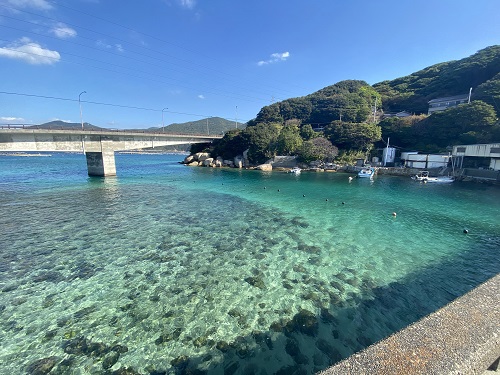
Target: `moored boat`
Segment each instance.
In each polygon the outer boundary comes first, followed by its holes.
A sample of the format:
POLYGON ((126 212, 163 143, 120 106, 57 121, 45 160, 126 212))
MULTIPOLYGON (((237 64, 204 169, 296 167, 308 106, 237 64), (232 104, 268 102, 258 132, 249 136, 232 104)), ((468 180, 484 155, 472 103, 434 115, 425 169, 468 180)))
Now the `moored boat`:
POLYGON ((375 173, 375 168, 371 167, 369 168, 363 168, 358 172, 357 177, 360 178, 372 178, 375 173))
POLYGON ((432 177, 430 176, 428 171, 422 171, 416 175, 412 176, 411 178, 417 181, 425 183, 449 183, 454 182, 454 178, 450 176, 446 176, 432 177))
POLYGON ((295 174, 297 175, 301 173, 301 169, 299 167, 295 167, 293 168, 288 172, 291 173, 295 174))

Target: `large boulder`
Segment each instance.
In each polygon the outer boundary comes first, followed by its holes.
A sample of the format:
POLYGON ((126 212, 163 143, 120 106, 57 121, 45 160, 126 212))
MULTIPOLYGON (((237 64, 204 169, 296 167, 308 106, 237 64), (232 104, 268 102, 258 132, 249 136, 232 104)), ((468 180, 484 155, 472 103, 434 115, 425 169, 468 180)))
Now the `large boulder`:
POLYGON ((243 166, 243 160, 242 156, 238 156, 234 158, 234 164, 236 168, 240 168, 240 170, 243 166))
POLYGON ((183 163, 186 164, 188 164, 194 161, 195 161, 195 159, 194 155, 189 155, 184 159, 183 163))
POLYGON ((190 163, 186 165, 190 166, 199 166, 199 162, 197 161, 193 161, 190 163))
POLYGON ((210 154, 208 153, 204 153, 200 152, 195 154, 194 155, 196 159, 196 160, 200 161, 204 161, 209 158, 210 158, 210 154))
POLYGON ((273 167, 272 164, 261 164, 256 167, 256 169, 264 171, 272 171, 273 167))
POLYGON ((213 158, 207 158, 203 160, 203 165, 206 166, 211 166, 213 164, 214 160, 213 158))
POLYGON ((223 165, 225 166, 234 167, 234 162, 230 160, 223 160, 223 165))

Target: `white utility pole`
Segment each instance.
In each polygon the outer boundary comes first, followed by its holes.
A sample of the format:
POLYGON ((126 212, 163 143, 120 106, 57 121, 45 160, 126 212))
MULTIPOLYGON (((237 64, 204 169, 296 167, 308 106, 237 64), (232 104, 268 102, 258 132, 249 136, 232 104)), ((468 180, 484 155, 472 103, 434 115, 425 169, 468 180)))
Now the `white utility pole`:
POLYGON ((84 129, 83 118, 82 114, 81 97, 82 94, 86 93, 86 91, 84 91, 79 94, 79 106, 80 110, 81 124, 82 132, 84 129))

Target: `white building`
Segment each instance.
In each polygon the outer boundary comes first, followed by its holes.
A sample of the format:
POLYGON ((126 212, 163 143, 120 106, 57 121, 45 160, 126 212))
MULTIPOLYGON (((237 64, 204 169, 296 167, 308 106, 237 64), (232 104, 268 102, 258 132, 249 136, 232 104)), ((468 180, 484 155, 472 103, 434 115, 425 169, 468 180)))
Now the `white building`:
POLYGON ((489 169, 496 171, 500 171, 500 143, 496 143, 494 144, 484 144, 462 145, 458 145, 453 147, 452 156, 460 160, 459 168, 463 163, 464 158, 485 158, 489 159, 489 169))
POLYGON ((442 111, 452 107, 454 107, 460 104, 468 103, 470 94, 461 95, 448 97, 437 98, 431 100, 427 103, 429 104, 428 115, 438 111, 442 111))
POLYGON ((412 168, 426 169, 439 168, 446 167, 451 157, 450 155, 432 154, 424 154, 410 153, 406 153, 406 154, 401 157, 404 163, 405 167, 412 168), (406 158, 404 160, 403 156, 406 158))

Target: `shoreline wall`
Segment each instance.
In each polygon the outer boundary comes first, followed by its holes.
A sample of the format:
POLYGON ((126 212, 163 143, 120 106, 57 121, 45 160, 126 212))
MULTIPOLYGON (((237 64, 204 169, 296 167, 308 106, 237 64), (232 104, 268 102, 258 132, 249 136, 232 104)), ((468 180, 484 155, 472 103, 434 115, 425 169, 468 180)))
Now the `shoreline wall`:
POLYGON ((500 352, 500 273, 471 291, 440 309, 383 340, 321 372, 317 375, 371 374, 376 375, 403 374, 407 375, 428 374, 484 374, 488 368, 497 369, 500 352))

